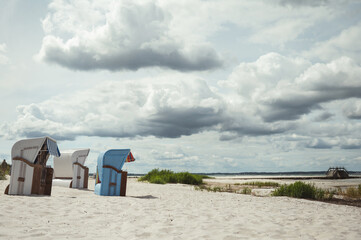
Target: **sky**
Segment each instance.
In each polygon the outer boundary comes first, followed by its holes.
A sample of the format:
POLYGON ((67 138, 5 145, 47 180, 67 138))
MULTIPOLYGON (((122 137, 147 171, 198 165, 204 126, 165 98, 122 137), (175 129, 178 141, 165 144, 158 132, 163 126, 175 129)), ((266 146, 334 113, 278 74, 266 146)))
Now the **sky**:
POLYGON ((99 153, 114 148, 130 148, 137 161, 125 164, 125 169, 132 173, 145 173, 155 168, 194 172, 258 172, 325 171, 332 166, 343 166, 353 172, 361 169, 361 1, 345 0, 218 0, 157 0, 116 0, 72 1, 60 0, 32 1, 0 0, 0 114, 0 158, 10 161, 11 146, 20 139, 47 136, 56 139, 60 150, 91 148, 86 164, 94 173, 99 153))

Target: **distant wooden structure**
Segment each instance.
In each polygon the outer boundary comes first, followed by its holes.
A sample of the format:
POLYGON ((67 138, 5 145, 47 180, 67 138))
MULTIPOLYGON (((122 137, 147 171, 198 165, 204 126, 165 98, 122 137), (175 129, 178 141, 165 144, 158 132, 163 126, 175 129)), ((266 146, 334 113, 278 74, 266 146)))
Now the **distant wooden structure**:
POLYGON ((344 179, 349 178, 349 174, 347 170, 343 167, 330 167, 327 172, 326 174, 326 178, 339 179, 344 179))

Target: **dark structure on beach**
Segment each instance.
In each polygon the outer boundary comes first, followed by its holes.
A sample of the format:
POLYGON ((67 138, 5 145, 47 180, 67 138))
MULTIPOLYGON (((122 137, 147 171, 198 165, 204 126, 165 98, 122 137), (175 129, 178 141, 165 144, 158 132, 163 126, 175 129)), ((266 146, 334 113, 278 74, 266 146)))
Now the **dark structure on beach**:
POLYGON ((327 172, 326 175, 327 178, 338 179, 344 179, 349 178, 349 174, 347 170, 343 167, 330 167, 327 172))

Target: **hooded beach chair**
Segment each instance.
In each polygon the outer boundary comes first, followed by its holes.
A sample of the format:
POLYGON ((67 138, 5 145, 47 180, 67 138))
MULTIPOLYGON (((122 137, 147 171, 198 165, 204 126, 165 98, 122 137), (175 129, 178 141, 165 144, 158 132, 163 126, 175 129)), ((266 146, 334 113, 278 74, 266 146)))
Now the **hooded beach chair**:
POLYGON ((97 170, 96 175, 95 190, 94 190, 97 195, 114 196, 125 196, 126 194, 127 172, 121 170, 125 162, 131 162, 135 161, 130 149, 112 149, 100 154, 97 161, 97 170))
POLYGON ((90 149, 88 148, 86 149, 68 150, 62 151, 61 157, 54 157, 54 176, 53 185, 71 187, 69 188, 88 189, 88 182, 89 168, 84 165, 86 159, 89 153, 90 149))
POLYGON ((37 138, 21 140, 17 142, 13 145, 11 153, 12 161, 11 173, 9 186, 6 188, 5 193, 12 195, 28 195, 32 194, 45 195, 51 195, 51 191, 53 174, 53 168, 46 166, 46 163, 50 155, 60 156, 60 153, 56 141, 49 137, 44 137, 40 138, 37 138))

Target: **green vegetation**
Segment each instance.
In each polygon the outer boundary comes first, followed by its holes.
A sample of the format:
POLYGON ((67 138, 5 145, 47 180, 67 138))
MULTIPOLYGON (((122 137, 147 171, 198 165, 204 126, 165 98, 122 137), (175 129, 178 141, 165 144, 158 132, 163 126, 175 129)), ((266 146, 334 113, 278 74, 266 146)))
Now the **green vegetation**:
POLYGON ((139 181, 147 181, 151 183, 159 184, 174 183, 179 183, 195 185, 199 185, 203 183, 203 178, 206 178, 206 176, 200 175, 192 174, 188 172, 184 172, 174 173, 173 171, 169 170, 165 170, 153 169, 153 170, 149 172, 144 176, 139 179, 139 181))
POLYGON ((4 161, 6 160, 3 160, 2 164, 0 166, 0 180, 4 180, 6 179, 6 175, 10 175, 10 170, 11 166, 4 161))
POLYGON ((247 194, 251 194, 252 189, 248 187, 243 188, 239 189, 240 188, 234 188, 234 185, 241 185, 239 184, 235 184, 232 186, 231 184, 227 184, 223 187, 219 186, 209 186, 205 184, 203 184, 201 185, 196 187, 195 190, 199 190, 201 191, 205 190, 209 192, 223 192, 234 193, 247 194))
POLYGON ((322 200, 331 199, 333 196, 335 192, 334 191, 324 190, 320 188, 315 187, 313 184, 307 184, 303 182, 299 181, 289 185, 283 185, 274 191, 273 196, 285 196, 297 198, 311 199, 318 200, 322 200))
POLYGON ((251 194, 252 190, 251 188, 245 187, 247 188, 243 188, 241 192, 243 194, 251 194))
POLYGON ((5 173, 1 168, 0 171, 0 180, 5 180, 5 178, 6 180, 5 173))
POLYGON ((340 187, 337 192, 338 195, 342 195, 350 198, 361 198, 361 184, 359 184, 358 187, 350 187, 344 190, 344 192, 340 187))
POLYGON ((264 182, 257 181, 253 182, 247 182, 242 184, 242 185, 253 186, 257 186, 258 188, 265 187, 279 187, 279 183, 275 182, 264 182))
POLYGON ((205 190, 209 192, 234 192, 234 190, 232 189, 230 184, 228 184, 224 187, 218 186, 208 186, 204 184, 201 185, 196 187, 195 190, 199 190, 201 191, 205 190))

